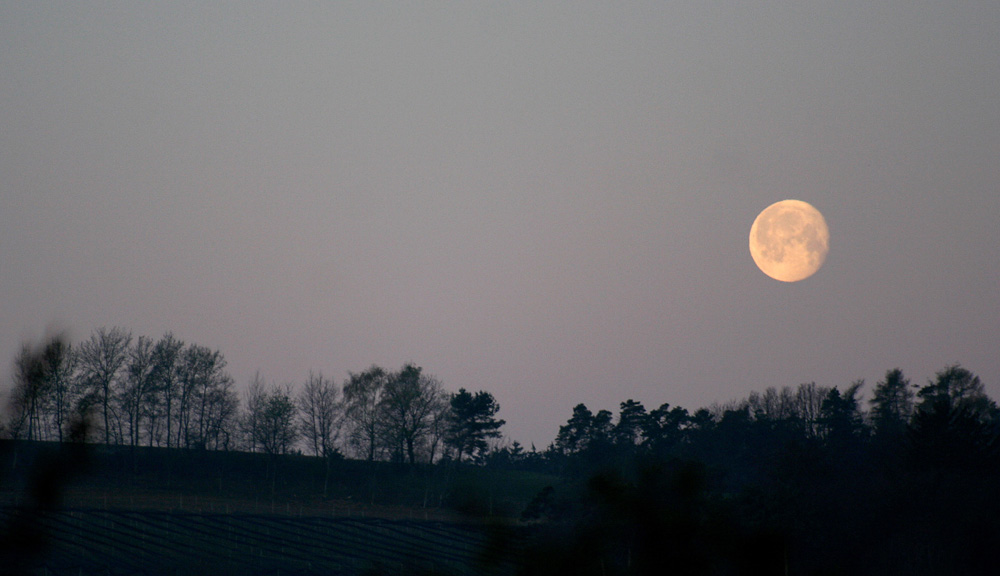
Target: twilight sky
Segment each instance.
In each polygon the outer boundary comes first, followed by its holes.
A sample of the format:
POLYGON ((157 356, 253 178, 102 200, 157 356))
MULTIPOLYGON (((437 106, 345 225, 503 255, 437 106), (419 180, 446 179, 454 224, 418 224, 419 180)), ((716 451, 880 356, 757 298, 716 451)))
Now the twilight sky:
POLYGON ((955 361, 981 376, 992 398, 1000 398, 1000 8, 996 2, 796 2, 647 2, 272 3, 0 2, 0 364, 5 384, 19 344, 58 328, 78 342, 99 326, 121 326, 155 338, 170 330, 180 339, 222 350, 241 389, 258 369, 269 382, 300 382, 312 369, 342 380, 374 363, 393 369, 413 360, 451 389, 489 390, 498 399, 509 438, 544 449, 578 402, 615 411, 622 400, 697 408, 744 397, 751 391, 812 381, 831 387, 866 378, 866 397, 887 369, 898 367, 919 385, 955 361), (757 270, 748 251, 748 231, 759 210, 785 197, 808 201, 823 213, 830 227, 830 254, 819 273, 795 285, 776 282, 757 270))

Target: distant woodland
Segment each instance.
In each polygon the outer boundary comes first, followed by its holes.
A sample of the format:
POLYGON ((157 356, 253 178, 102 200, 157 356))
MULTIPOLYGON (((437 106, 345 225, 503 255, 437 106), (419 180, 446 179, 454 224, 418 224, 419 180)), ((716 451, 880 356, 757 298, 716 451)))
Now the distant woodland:
POLYGON ((515 546, 491 551, 514 562, 512 571, 523 574, 971 574, 996 572, 995 551, 1000 548, 1000 411, 976 375, 960 365, 945 366, 927 383, 912 383, 900 369, 891 369, 862 396, 865 381, 829 388, 810 383, 750 393, 748 397, 692 411, 666 404, 651 409, 633 400, 622 401, 616 413, 575 405, 551 445, 540 450, 504 440, 497 402, 488 391, 446 391, 442 383, 412 363, 395 370, 371 366, 339 383, 316 373, 297 384, 275 385, 256 376, 239 395, 220 352, 165 335, 157 341, 116 328, 96 330, 80 344, 54 338, 35 346, 25 345, 14 360, 2 435, 10 441, 182 450, 186 453, 260 454, 266 459, 273 497, 277 463, 306 458, 323 477, 322 499, 376 498, 347 487, 370 483, 376 466, 394 467, 393 493, 413 492, 408 507, 444 507, 479 517, 500 517, 531 537, 515 546), (454 478, 474 478, 477 483, 522 490, 494 509, 492 488, 485 500, 455 496, 454 478), (434 482, 453 482, 448 489, 431 488, 434 482))

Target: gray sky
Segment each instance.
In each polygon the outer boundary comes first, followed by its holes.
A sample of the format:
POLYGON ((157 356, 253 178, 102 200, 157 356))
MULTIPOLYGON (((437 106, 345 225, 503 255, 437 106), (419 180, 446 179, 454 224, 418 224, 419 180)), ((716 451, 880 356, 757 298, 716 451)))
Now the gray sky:
POLYGON ((0 360, 8 367, 21 342, 60 328, 79 342, 97 327, 118 325, 156 338, 165 333, 223 351, 241 388, 257 370, 273 382, 303 381, 311 369, 341 379, 374 363, 393 369, 413 360, 451 389, 489 390, 500 401, 508 437, 545 448, 577 403, 614 410, 625 399, 693 408, 744 397, 752 390, 807 382, 843 386, 864 377, 870 386, 897 365, 917 384, 954 361, 980 375, 994 399, 1000 397, 1000 224, 1000 4, 993 2, 795 2, 507 3, 84 3, 0 2, 0 360), (746 243, 757 212, 785 197, 805 200, 822 211, 831 229, 831 249, 823 269, 806 281, 784 285, 756 269, 746 243))

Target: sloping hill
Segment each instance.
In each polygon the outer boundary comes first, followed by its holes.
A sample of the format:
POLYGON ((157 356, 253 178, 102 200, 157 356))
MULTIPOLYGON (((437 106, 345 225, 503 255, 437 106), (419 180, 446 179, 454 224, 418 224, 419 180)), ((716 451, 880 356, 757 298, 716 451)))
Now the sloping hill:
POLYGON ((390 463, 324 459, 297 455, 278 456, 236 452, 0 441, 0 505, 31 505, 40 487, 52 492, 44 496, 55 499, 51 504, 72 508, 91 508, 201 512, 232 512, 321 516, 381 516, 396 519, 517 518, 540 489, 559 481, 555 477, 523 471, 490 469, 466 465, 395 465, 390 463))
POLYGON ((274 458, 256 454, 0 441, 0 574, 88 575, 285 574, 506 574, 514 571, 509 559, 526 534, 514 521, 528 502, 551 477, 517 471, 493 471, 471 466, 405 466, 344 460, 332 462, 300 456, 274 458))

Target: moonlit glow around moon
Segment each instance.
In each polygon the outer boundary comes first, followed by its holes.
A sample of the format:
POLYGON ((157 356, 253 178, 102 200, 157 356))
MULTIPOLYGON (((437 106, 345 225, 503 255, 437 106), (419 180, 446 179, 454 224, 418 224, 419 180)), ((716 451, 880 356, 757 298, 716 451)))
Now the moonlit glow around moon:
POLYGON ((829 230, 821 213, 810 204, 797 200, 783 200, 766 208, 757 216, 750 230, 749 247, 753 259, 762 272, 778 281, 793 282, 802 280, 814 274, 822 265, 829 249, 829 230))

